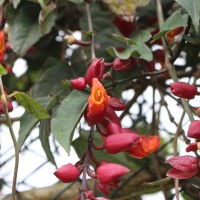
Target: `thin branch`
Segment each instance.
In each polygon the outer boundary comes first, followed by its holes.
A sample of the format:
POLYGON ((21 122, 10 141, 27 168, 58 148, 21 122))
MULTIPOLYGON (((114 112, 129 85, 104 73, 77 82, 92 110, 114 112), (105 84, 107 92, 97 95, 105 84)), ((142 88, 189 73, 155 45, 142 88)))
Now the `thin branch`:
POLYGON ((12 140, 14 148, 15 154, 15 159, 14 172, 12 186, 12 200, 15 200, 16 194, 16 185, 18 172, 19 158, 19 151, 17 141, 14 132, 12 128, 12 124, 9 116, 7 104, 7 100, 5 95, 4 90, 3 84, 1 76, 0 77, 0 86, 1 100, 2 102, 5 115, 5 117, 6 117, 9 130, 12 140))
MULTIPOLYGON (((90 7, 90 3, 86 3, 86 10, 87 14, 88 26, 90 32, 93 32, 92 17, 91 18, 90 7)), ((94 39, 94 34, 92 34, 91 37, 91 56, 92 60, 96 58, 95 53, 95 48, 94 44, 95 46, 94 39)))

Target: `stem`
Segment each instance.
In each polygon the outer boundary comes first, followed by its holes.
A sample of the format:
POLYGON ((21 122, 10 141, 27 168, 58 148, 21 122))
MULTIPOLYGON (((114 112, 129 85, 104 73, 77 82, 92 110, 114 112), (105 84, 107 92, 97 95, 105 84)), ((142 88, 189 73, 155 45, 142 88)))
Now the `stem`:
POLYGON ((12 127, 11 121, 9 116, 8 109, 6 101, 7 101, 4 91, 3 84, 1 76, 0 77, 0 86, 1 100, 2 102, 5 115, 7 121, 10 134, 13 142, 15 154, 15 159, 14 172, 12 186, 12 200, 15 200, 16 192, 16 186, 18 170, 19 160, 19 151, 17 141, 13 130, 12 127))
MULTIPOLYGON (((88 24, 89 32, 93 32, 93 28, 91 15, 90 10, 90 4, 88 3, 86 3, 86 8, 87 16, 88 24)), ((95 52, 94 39, 94 35, 92 33, 91 38, 91 57, 93 61, 96 57, 95 54, 95 52)))
MULTIPOLYGON (((171 60, 169 58, 169 51, 168 49, 164 38, 162 38, 163 47, 165 52, 165 64, 170 76, 174 82, 176 82, 178 81, 177 74, 173 65, 173 63, 175 61, 175 59, 171 60), (169 61, 173 61, 173 62, 171 62, 169 61)), ((160 0, 156 0, 157 8, 157 14, 159 23, 159 27, 161 28, 163 24, 164 21, 162 7, 161 2, 160 0)), ((185 99, 181 98, 181 102, 191 122, 192 121, 194 120, 193 115, 188 103, 185 99)), ((188 23, 188 25, 190 21, 189 19, 188 23)), ((176 58, 178 57, 176 54, 176 58)), ((190 27, 189 24, 188 26, 190 27)), ((188 29, 187 32, 189 31, 188 29)), ((181 49, 183 48, 182 46, 181 49)), ((179 53, 180 55, 180 52, 179 53)))

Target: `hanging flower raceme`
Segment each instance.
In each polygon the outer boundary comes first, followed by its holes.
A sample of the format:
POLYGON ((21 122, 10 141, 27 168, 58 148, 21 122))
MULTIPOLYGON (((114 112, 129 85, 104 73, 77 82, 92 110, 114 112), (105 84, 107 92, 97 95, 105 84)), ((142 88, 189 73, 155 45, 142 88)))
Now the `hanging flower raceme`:
POLYGON ((102 79, 104 72, 105 67, 104 64, 104 59, 102 58, 98 59, 96 59, 92 62, 87 71, 86 74, 85 78, 88 85, 91 87, 93 86, 93 78, 97 78, 100 81, 102 79))
POLYGON ((175 82, 170 84, 171 91, 175 96, 188 99, 192 99, 196 96, 194 95, 198 95, 197 87, 194 86, 184 82, 175 82))
POLYGON ((196 157, 190 156, 175 156, 171 158, 165 161, 173 166, 173 168, 168 171, 166 175, 173 178, 182 179, 190 178, 194 176, 198 173, 198 161, 196 157))
POLYGON ((80 174, 80 173, 77 167, 69 163, 69 164, 64 165, 55 171, 54 174, 58 179, 65 183, 69 183, 77 180, 80 174))
POLYGON ((144 135, 142 135, 141 137, 140 135, 140 140, 138 144, 137 145, 133 145, 130 149, 129 152, 130 156, 137 158, 143 158, 147 156, 147 155, 156 151, 160 146, 160 140, 158 136, 150 136, 148 137, 144 135))
POLYGON ((88 99, 88 106, 87 108, 85 117, 89 124, 93 124, 100 123, 103 119, 105 116, 107 108, 108 108, 109 102, 110 97, 107 95, 106 91, 103 86, 98 80, 97 78, 93 78, 93 82, 92 87, 91 94, 88 99))
POLYGON ((97 180, 98 184, 98 188, 101 192, 105 194, 109 194, 109 186, 119 187, 118 186, 118 185, 120 182, 119 178, 123 175, 129 172, 130 170, 127 168, 119 164, 111 163, 104 163, 96 169, 97 180))
POLYGON ((4 59, 6 46, 5 48, 5 35, 3 31, 0 31, 0 61, 1 63, 4 59))

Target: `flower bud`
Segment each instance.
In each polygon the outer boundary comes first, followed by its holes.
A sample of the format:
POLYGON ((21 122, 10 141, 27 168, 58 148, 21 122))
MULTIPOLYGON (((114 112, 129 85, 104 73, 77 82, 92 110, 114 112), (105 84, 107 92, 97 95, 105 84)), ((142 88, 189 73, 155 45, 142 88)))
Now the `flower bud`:
POLYGON ((70 83, 70 84, 73 89, 80 90, 84 90, 86 86, 86 82, 85 78, 81 77, 80 77, 76 79, 72 79, 70 83))
POLYGON ((5 53, 5 47, 6 49, 5 44, 5 35, 3 31, 0 31, 0 61, 1 63, 4 59, 5 53))
POLYGON ((192 121, 188 129, 187 136, 191 138, 196 138, 196 139, 200 138, 200 120, 195 120, 193 121, 192 121))
POLYGON ((200 148, 200 143, 199 142, 196 142, 189 144, 187 148, 186 147, 186 152, 195 151, 199 150, 198 149, 198 145, 200 148))
POLYGON ((84 193, 86 199, 94 200, 93 199, 95 198, 93 193, 94 192, 90 190, 86 190, 84 193))
POLYGON ((55 171, 54 174, 58 179, 65 183, 69 183, 74 181, 77 180, 80 174, 79 171, 76 166, 73 165, 69 163, 69 164, 64 165, 55 171))
POLYGON ((193 99, 198 92, 197 91, 197 87, 194 86, 184 82, 175 82, 170 84, 171 91, 175 96, 188 99, 193 99))
POLYGON ((113 62, 113 69, 117 71, 124 71, 128 70, 132 68, 134 64, 135 63, 133 59, 131 58, 124 60, 119 58, 115 58, 113 62))
POLYGON ((109 190, 109 185, 107 184, 102 184, 102 183, 98 181, 97 183, 97 187, 100 192, 106 195, 109 195, 110 191, 109 190))
POLYGON ((97 59, 92 62, 88 69, 86 73, 86 76, 85 76, 87 84, 91 87, 92 87, 92 82, 93 78, 97 78, 100 81, 102 79, 104 72, 105 67, 104 64, 104 59, 102 58, 98 59, 97 59))
POLYGON ((127 173, 130 171, 129 169, 119 164, 111 163, 105 163, 103 164, 96 169, 96 173, 98 181, 103 184, 109 184, 114 182, 119 179, 118 178, 127 173))
POLYGON ((173 168, 168 171, 166 175, 170 177, 180 179, 184 179, 189 178, 196 175, 198 172, 198 161, 196 157, 190 156, 175 156, 171 158, 165 161, 173 166, 173 168))
POLYGON ((128 150, 134 143, 134 141, 138 139, 140 135, 128 133, 119 133, 117 134, 113 134, 106 137, 105 142, 105 148, 107 152, 107 153, 111 154, 115 154, 120 152, 124 152, 128 150))
POLYGON ((113 97, 111 97, 109 103, 110 106, 115 110, 120 111, 125 109, 126 107, 126 105, 117 98, 113 97))
POLYGON ((108 135, 117 134, 121 133, 121 126, 120 126, 117 124, 113 122, 112 122, 108 124, 107 127, 107 133, 108 135))

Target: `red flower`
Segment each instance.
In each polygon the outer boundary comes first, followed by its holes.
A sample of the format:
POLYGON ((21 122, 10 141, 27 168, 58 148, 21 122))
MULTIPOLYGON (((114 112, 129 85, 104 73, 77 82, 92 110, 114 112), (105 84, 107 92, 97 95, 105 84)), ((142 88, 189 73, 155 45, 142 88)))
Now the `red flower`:
POLYGON ((124 20, 119 16, 116 16, 114 19, 114 23, 118 28, 121 33, 125 36, 128 37, 132 32, 136 30, 136 27, 134 23, 132 22, 128 22, 124 20))
POLYGON ((120 111, 125 109, 126 108, 126 104, 125 104, 118 99, 119 98, 111 97, 109 103, 110 106, 115 110, 120 111))
POLYGON ((88 105, 85 116, 86 120, 87 121, 91 124, 93 124, 100 123, 103 119, 106 113, 107 107, 108 109, 109 101, 110 97, 107 95, 106 91, 103 86, 98 80, 97 78, 93 78, 93 82, 91 94, 89 98, 88 99, 88 105))
POLYGON ((147 156, 148 154, 152 153, 157 150, 160 146, 160 140, 158 136, 149 136, 149 137, 142 135, 144 136, 140 136, 140 140, 138 144, 136 145, 134 145, 130 148, 129 153, 132 157, 139 158, 143 158, 147 156))
POLYGON ((102 183, 103 184, 109 184, 114 182, 119 179, 118 178, 127 173, 130 171, 129 169, 119 164, 111 163, 104 163, 96 169, 96 173, 98 181, 102 183))
POLYGON ((85 78, 81 77, 71 80, 70 85, 71 85, 73 89, 80 90, 84 90, 86 86, 86 82, 85 78))
POLYGON ((93 81, 92 82, 93 78, 97 78, 100 81, 102 79, 104 72, 105 67, 104 64, 104 59, 102 58, 98 59, 97 59, 92 62, 87 71, 86 74, 85 79, 86 77, 86 81, 90 87, 92 87, 93 81))
POLYGON ((169 45, 172 41, 173 41, 174 37, 182 32, 183 32, 184 28, 182 27, 178 27, 174 29, 168 32, 167 33, 167 37, 169 45))
POLYGON ((105 142, 105 148, 108 153, 113 154, 121 152, 124 152, 128 150, 134 143, 139 137, 139 135, 130 133, 120 133, 116 134, 113 134, 106 137, 105 142))
POLYGON ((109 193, 109 186, 119 187, 118 186, 119 182, 120 182, 119 178, 123 175, 129 172, 130 170, 127 168, 119 164, 111 163, 104 163, 96 169, 97 181, 97 185, 99 190, 104 194, 108 195, 109 193))
POLYGON ((192 121, 188 129, 187 136, 191 138, 196 138, 196 139, 200 138, 200 120, 195 120, 193 121, 192 121))
POLYGON ((195 176, 198 172, 198 161, 196 157, 190 156, 175 156, 165 161, 168 163, 172 165, 174 167, 168 171, 166 175, 170 177, 180 179, 184 179, 189 178, 195 176))
POLYGON ((77 180, 80 174, 80 173, 76 166, 73 165, 69 163, 69 164, 64 165, 55 171, 54 174, 58 179, 65 183, 69 183, 74 181, 77 180))
POLYGON ((200 147, 200 143, 199 142, 196 142, 189 144, 187 148, 186 147, 186 152, 195 151, 196 151, 200 148, 197 147, 200 147))
POLYGON ((135 62, 133 58, 131 58, 124 60, 119 58, 115 58, 113 62, 113 69, 117 71, 125 71, 130 69, 134 66, 135 62))
POLYGON ((118 134, 122 132, 121 128, 122 127, 117 124, 113 122, 112 122, 108 124, 106 129, 107 131, 107 135, 118 134))
POLYGON ((198 94, 197 89, 198 88, 194 86, 184 82, 175 82, 170 84, 171 91, 175 96, 188 99, 193 99, 195 96, 196 95, 198 94))
POLYGON ((5 36, 3 31, 0 31, 0 61, 1 63, 4 59, 5 53, 5 47, 6 49, 5 44, 5 36))

